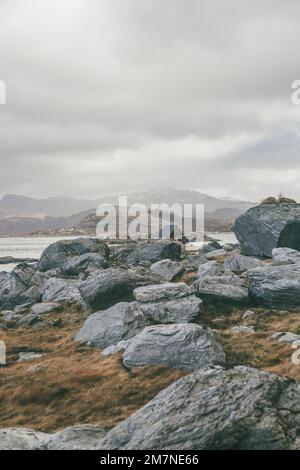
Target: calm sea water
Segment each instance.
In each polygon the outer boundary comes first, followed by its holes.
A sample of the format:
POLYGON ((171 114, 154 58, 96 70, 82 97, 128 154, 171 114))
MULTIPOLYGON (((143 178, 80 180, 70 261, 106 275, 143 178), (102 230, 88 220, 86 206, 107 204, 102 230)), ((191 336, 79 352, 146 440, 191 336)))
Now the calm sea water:
MULTIPOLYGON (((57 241, 65 239, 66 238, 52 237, 45 237, 23 238, 0 238, 0 258, 6 257, 8 256, 21 259, 31 258, 38 259, 45 248, 51 244, 57 241)), ((15 264, 9 264, 1 265, 0 263, 0 271, 8 271, 12 270, 15 266, 15 264)), ((70 239, 74 237, 68 237, 70 239)))
MULTIPOLYGON (((10 256, 16 258, 34 258, 38 259, 45 248, 57 241, 65 239, 66 238, 50 237, 41 237, 31 238, 0 238, 0 258, 10 256)), ((206 234, 213 238, 218 239, 222 243, 236 243, 236 238, 233 232, 225 232, 223 233, 210 233, 206 234)), ((0 271, 11 271, 15 266, 15 264, 0 265, 0 271)), ((196 248, 204 244, 199 243, 193 248, 196 248)), ((75 238, 77 237, 68 237, 68 239, 75 238)))

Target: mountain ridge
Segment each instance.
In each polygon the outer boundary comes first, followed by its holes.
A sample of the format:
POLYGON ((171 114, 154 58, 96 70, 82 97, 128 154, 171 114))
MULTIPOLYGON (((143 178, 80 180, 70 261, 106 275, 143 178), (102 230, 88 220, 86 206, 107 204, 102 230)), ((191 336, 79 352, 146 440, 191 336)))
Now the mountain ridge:
MULTIPOLYGON (((96 207, 100 204, 107 204, 118 205, 120 194, 103 196, 97 200, 79 199, 68 197, 54 197, 42 199, 19 195, 7 194, 0 201, 0 236, 14 236, 53 232, 62 230, 62 233, 73 231, 81 230, 83 225, 83 232, 86 228, 86 218, 96 213, 96 207)), ((227 226, 239 215, 254 205, 254 203, 243 201, 230 201, 213 197, 198 191, 169 188, 156 188, 143 191, 137 191, 126 194, 128 206, 136 203, 146 205, 149 210, 151 204, 167 204, 171 206, 175 204, 205 204, 206 220, 210 220, 210 225, 217 228, 221 225, 227 226)))

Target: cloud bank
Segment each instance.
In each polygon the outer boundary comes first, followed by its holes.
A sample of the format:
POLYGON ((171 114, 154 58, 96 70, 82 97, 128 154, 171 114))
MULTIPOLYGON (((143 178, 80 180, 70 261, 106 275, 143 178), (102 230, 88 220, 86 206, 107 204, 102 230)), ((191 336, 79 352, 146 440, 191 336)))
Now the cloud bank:
POLYGON ((283 192, 300 200, 300 107, 291 103, 291 83, 300 77, 300 67, 297 62, 297 46, 300 40, 299 18, 300 3, 296 0, 285 3, 279 0, 245 2, 240 0, 115 0, 1 0, 0 8, 0 79, 6 82, 7 104, 0 107, 0 194, 8 192, 38 196, 69 195, 94 199, 105 193, 130 191, 159 186, 170 186, 195 189, 219 196, 230 196, 256 200, 268 195, 283 192))

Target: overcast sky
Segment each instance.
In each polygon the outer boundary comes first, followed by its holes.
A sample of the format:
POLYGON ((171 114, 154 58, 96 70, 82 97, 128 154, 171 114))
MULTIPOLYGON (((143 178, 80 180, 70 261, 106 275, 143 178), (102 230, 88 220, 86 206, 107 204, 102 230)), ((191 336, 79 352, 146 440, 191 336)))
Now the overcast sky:
POLYGON ((168 186, 199 190, 217 196, 228 196, 254 200, 281 192, 300 199, 300 107, 291 104, 291 83, 300 77, 299 45, 300 41, 300 1, 294 0, 182 0, 0 0, 0 79, 5 81, 7 89, 7 105, 0 105, 0 193, 17 193, 40 197, 62 195, 95 198, 104 193, 121 192, 168 186))

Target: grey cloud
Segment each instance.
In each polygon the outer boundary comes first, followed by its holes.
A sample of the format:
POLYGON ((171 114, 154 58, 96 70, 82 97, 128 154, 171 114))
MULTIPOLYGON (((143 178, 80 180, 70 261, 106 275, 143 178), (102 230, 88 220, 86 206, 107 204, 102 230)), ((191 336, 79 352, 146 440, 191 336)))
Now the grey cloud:
POLYGON ((249 198, 258 198, 270 193, 285 191, 299 198, 300 190, 296 180, 299 169, 297 158, 299 143, 300 106, 298 116, 290 102, 291 82, 300 77, 296 48, 300 38, 299 22, 300 6, 298 0, 292 0, 287 4, 279 0, 254 1, 228 0, 165 0, 161 2, 153 0, 65 0, 61 2, 46 0, 2 0, 0 7, 0 77, 7 84, 7 106, 0 106, 0 192, 14 192, 40 196, 63 194, 85 197, 96 197, 105 192, 127 191, 161 185, 177 186, 249 198), (274 168, 289 172, 289 183, 279 182, 274 168), (258 171, 270 169, 268 182, 263 185, 258 171))

